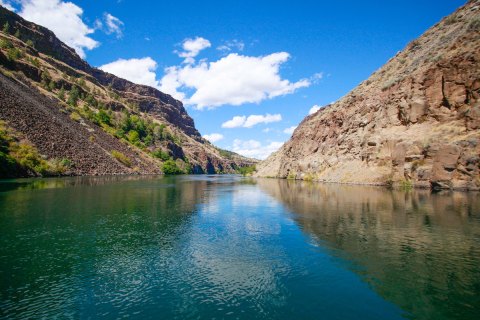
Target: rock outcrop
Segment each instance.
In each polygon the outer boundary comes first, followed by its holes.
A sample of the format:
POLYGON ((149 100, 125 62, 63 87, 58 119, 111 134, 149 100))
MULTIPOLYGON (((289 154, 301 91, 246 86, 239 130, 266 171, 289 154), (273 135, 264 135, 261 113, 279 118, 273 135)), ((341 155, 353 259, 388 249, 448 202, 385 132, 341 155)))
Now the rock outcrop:
POLYGON ((257 166, 256 176, 301 179, 343 183, 373 184, 438 188, 479 190, 480 184, 480 0, 471 1, 435 25, 419 38, 413 41, 367 80, 338 101, 305 118, 282 148, 257 166))
POLYGON ((189 116, 181 102, 151 87, 139 85, 92 67, 78 56, 76 52, 58 39, 50 30, 30 22, 0 6, 0 104, 0 120, 20 134, 47 159, 66 159, 73 164, 67 174, 80 175, 130 174, 161 174, 162 163, 170 157, 184 172, 201 173, 232 173, 239 167, 250 165, 257 161, 236 154, 223 152, 201 137, 195 126, 193 119, 189 116))

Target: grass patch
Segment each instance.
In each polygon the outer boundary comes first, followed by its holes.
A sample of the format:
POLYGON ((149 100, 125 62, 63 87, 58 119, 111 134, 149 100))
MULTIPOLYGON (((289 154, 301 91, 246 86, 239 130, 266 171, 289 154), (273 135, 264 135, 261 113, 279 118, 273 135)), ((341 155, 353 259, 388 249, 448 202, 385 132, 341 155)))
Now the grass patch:
POLYGON ((116 150, 112 150, 111 153, 111 154, 115 159, 123 164, 128 167, 131 167, 132 163, 130 159, 122 153, 116 150))

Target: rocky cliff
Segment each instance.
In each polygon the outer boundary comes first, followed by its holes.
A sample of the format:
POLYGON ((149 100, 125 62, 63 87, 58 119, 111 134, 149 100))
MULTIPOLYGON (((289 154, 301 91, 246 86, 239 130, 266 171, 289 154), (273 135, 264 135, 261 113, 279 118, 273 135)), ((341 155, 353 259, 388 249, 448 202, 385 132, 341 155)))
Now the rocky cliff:
POLYGON ((188 115, 181 102, 151 87, 135 84, 92 67, 78 56, 73 49, 64 44, 48 29, 27 21, 0 6, 0 106, 0 121, 13 133, 15 146, 11 148, 12 157, 22 163, 23 145, 36 149, 43 160, 67 163, 64 174, 80 175, 127 174, 133 173, 150 174, 161 173, 163 165, 169 160, 169 168, 177 171, 196 173, 234 172, 239 167, 252 164, 256 161, 217 148, 201 137, 195 126, 192 118, 188 115))
POLYGON ((407 46, 367 80, 338 101, 305 118, 282 148, 257 166, 257 176, 299 179, 344 183, 375 184, 414 187, 479 190, 480 186, 479 168, 480 164, 480 0, 469 2, 451 15, 445 18, 407 46))

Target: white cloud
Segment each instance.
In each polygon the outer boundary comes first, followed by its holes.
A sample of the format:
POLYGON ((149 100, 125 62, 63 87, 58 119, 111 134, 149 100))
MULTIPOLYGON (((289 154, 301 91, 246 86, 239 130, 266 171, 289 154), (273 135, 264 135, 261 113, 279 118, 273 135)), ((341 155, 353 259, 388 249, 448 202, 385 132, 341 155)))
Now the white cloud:
POLYGON ((234 105, 240 105, 246 103, 258 103, 264 100, 292 93, 303 87, 308 87, 311 83, 309 79, 303 79, 293 83, 286 79, 282 79, 279 73, 280 65, 286 62, 290 56, 285 52, 279 52, 264 56, 256 57, 239 55, 234 52, 217 61, 208 63, 204 61, 196 65, 189 64, 183 67, 173 66, 165 69, 165 75, 161 82, 161 87, 166 93, 179 95, 179 88, 189 88, 194 89, 194 93, 183 102, 195 106, 199 109, 212 108, 227 104, 234 105))
POLYGON ((262 132, 267 133, 271 131, 272 131, 272 129, 268 127, 266 129, 265 127, 262 131, 262 132))
POLYGON ((213 133, 211 134, 203 135, 203 139, 204 138, 208 140, 213 143, 214 143, 223 139, 225 137, 221 134, 217 133, 213 133))
POLYGON ((291 127, 284 129, 283 132, 287 134, 291 134, 289 135, 293 134, 294 130, 298 127, 296 126, 291 126, 291 127))
POLYGON ((247 157, 250 157, 262 160, 266 158, 272 153, 278 150, 283 144, 283 142, 270 142, 269 144, 265 145, 256 140, 245 140, 235 139, 233 142, 232 152, 233 151, 247 157))
POLYGON ((272 114, 266 114, 265 116, 261 115, 250 115, 246 120, 243 126, 247 128, 251 128, 257 124, 263 123, 267 123, 278 122, 282 120, 282 116, 279 114, 270 115, 272 114))
POLYGON ((11 11, 15 12, 16 10, 12 5, 10 2, 12 1, 4 0, 0 0, 0 5, 11 11))
POLYGON ((246 120, 246 116, 234 116, 232 119, 227 121, 222 124, 222 128, 231 128, 242 127, 244 124, 246 120))
POLYGON ((260 115, 240 116, 234 116, 232 119, 225 122, 222 125, 223 128, 234 128, 241 127, 250 128, 258 124, 263 123, 268 123, 277 122, 282 120, 282 116, 279 114, 270 115, 272 114, 268 114, 264 115, 260 115))
POLYGON ((217 50, 227 52, 234 50, 243 51, 245 46, 244 42, 236 39, 230 41, 226 41, 223 45, 217 47, 217 50))
POLYGON ((106 26, 106 33, 109 34, 115 33, 117 38, 118 38, 122 37, 123 33, 122 32, 122 28, 124 24, 121 20, 116 17, 115 17, 109 13, 104 13, 104 18, 106 26))
POLYGON ((21 0, 22 8, 19 14, 25 19, 39 24, 48 28, 54 32, 58 38, 70 46, 83 58, 85 57, 85 50, 90 50, 98 46, 98 42, 88 36, 94 32, 94 29, 89 28, 83 21, 81 17, 83 13, 83 9, 71 2, 65 2, 58 0, 21 0))
POLYGON ((311 107, 308 114, 311 115, 315 113, 322 108, 320 107, 322 106, 315 105, 311 107))
POLYGON ((185 58, 184 63, 191 64, 195 62, 195 58, 199 53, 201 51, 211 46, 211 43, 206 39, 201 37, 197 37, 194 39, 187 39, 183 41, 182 47, 184 51, 182 52, 177 52, 180 57, 185 58))
POLYGON ((140 84, 147 85, 155 88, 159 88, 159 83, 156 79, 156 75, 155 71, 157 67, 157 63, 153 59, 149 57, 138 59, 127 59, 129 60, 122 59, 100 66, 99 69, 113 74, 119 77, 126 79, 135 83, 140 84))

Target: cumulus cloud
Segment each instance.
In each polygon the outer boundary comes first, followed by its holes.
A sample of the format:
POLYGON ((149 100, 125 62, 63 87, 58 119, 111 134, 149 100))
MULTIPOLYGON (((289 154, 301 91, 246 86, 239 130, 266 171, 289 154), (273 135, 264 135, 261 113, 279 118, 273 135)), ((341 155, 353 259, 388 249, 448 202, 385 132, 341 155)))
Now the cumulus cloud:
POLYGON ((188 104, 195 105, 197 109, 212 108, 227 104, 234 105, 240 105, 246 103, 258 103, 264 100, 292 93, 303 87, 308 87, 311 83, 309 79, 303 79, 293 83, 286 79, 282 79, 279 73, 280 66, 288 60, 290 56, 285 52, 279 52, 264 56, 256 57, 240 55, 233 53, 217 61, 208 63, 204 61, 196 65, 189 64, 183 67, 174 66, 165 69, 165 75, 161 82, 162 89, 171 94, 178 94, 178 88, 194 88, 194 93, 184 101, 188 104), (176 88, 168 88, 173 82, 173 78, 176 88))
POLYGON ((225 52, 229 52, 233 50, 242 51, 243 51, 245 46, 244 42, 236 39, 230 41, 226 41, 224 44, 217 47, 217 50, 225 52))
POLYGON ((21 0, 22 7, 19 14, 24 18, 46 27, 53 31, 57 36, 61 40, 70 46, 83 58, 85 58, 85 50, 91 50, 100 44, 89 36, 95 31, 85 24, 82 19, 83 9, 71 2, 65 2, 58 0, 21 0))
POLYGON ((139 84, 147 85, 155 88, 159 88, 159 83, 156 79, 156 75, 155 71, 157 67, 156 61, 149 57, 138 59, 119 59, 113 62, 100 66, 99 69, 111 73, 115 75, 133 82, 139 84))
POLYGON ((223 128, 234 128, 241 127, 250 128, 258 124, 263 123, 268 123, 277 122, 282 120, 282 116, 279 114, 270 115, 272 114, 268 114, 264 115, 260 115, 240 116, 234 116, 232 119, 225 122, 222 125, 223 128))
POLYGON ((246 116, 234 116, 232 119, 227 121, 222 124, 222 128, 233 128, 242 127, 244 124, 246 120, 246 116))
POLYGON ((104 13, 104 18, 106 26, 106 33, 109 34, 115 34, 117 38, 118 38, 122 37, 123 33, 122 29, 124 24, 121 20, 116 17, 115 17, 109 13, 104 13))
POLYGON ((293 134, 294 130, 298 127, 296 126, 291 126, 291 127, 284 129, 283 132, 290 135, 293 134))
POLYGON ((200 52, 201 51, 211 46, 211 45, 210 41, 204 38, 200 37, 196 37, 195 39, 187 39, 182 43, 182 47, 184 51, 178 52, 177 53, 180 57, 185 58, 184 63, 189 64, 193 64, 195 61, 194 57, 195 58, 200 52))
POLYGON ((315 105, 311 107, 308 114, 311 115, 315 113, 322 108, 320 107, 322 106, 315 105))
POLYGON ((5 0, 0 0, 0 5, 11 11, 16 11, 16 9, 12 6, 11 1, 5 0))
POLYGON ((204 138, 208 140, 213 143, 214 143, 223 139, 225 137, 221 134, 217 133, 213 133, 211 134, 203 135, 203 139, 204 138))
POLYGON ((233 151, 247 157, 250 157, 262 160, 267 158, 270 154, 278 150, 283 144, 283 142, 271 142, 265 145, 260 142, 256 140, 245 140, 235 139, 233 142, 232 151, 233 151))

